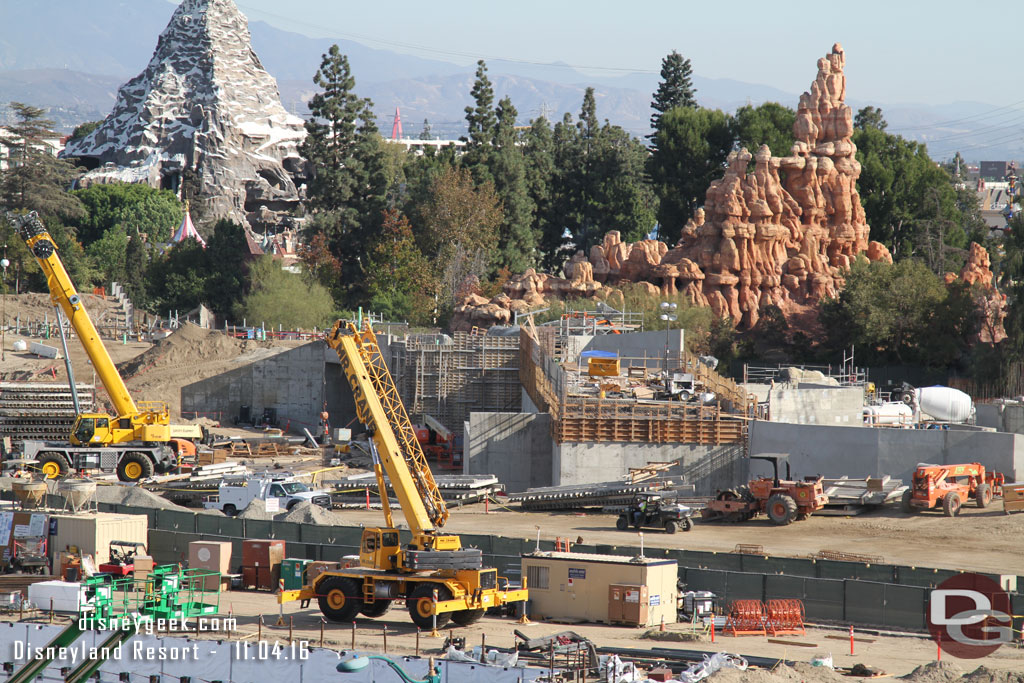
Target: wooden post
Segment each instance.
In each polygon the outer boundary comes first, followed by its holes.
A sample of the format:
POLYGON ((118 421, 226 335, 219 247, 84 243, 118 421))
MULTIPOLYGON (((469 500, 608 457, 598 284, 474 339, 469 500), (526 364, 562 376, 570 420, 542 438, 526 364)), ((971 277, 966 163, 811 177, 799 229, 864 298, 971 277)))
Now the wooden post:
POLYGON ((323 648, 324 646, 324 630, 326 621, 324 617, 320 617, 320 647, 323 648))
POLYGON ((257 642, 261 641, 262 639, 263 616, 259 614, 258 621, 258 631, 257 642))
POLYGON ((387 624, 383 624, 383 650, 384 654, 387 654, 387 641, 388 629, 387 624))
POLYGON ((288 627, 289 631, 288 639, 289 641, 289 645, 293 644, 292 643, 293 635, 293 616, 289 615, 289 623, 288 627))
POLYGON ((486 634, 482 632, 481 637, 481 661, 480 659, 481 664, 486 664, 486 634))
POLYGON ((351 649, 354 651, 356 642, 356 622, 354 621, 352 622, 351 643, 351 649))
POLYGON ((420 655, 420 629, 421 628, 417 627, 416 632, 415 654, 418 658, 420 655))

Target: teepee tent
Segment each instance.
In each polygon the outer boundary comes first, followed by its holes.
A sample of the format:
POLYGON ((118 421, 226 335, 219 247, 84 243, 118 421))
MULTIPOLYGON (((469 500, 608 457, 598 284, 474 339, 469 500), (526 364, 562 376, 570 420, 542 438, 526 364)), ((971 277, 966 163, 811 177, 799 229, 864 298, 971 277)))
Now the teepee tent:
POLYGON ((206 244, 194 226, 191 220, 187 204, 186 204, 183 221, 172 237, 172 243, 178 243, 190 237, 194 238, 199 244, 205 248, 206 244))

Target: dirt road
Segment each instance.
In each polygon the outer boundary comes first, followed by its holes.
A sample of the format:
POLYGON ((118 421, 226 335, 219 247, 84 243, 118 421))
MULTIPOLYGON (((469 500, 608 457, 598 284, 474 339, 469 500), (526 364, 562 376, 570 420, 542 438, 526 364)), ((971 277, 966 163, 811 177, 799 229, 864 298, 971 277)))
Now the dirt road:
MULTIPOLYGON (((1024 514, 1004 515, 1001 502, 997 500, 988 510, 963 507, 963 515, 949 519, 936 512, 905 516, 895 508, 851 517, 815 517, 783 527, 776 527, 765 519, 756 519, 743 524, 696 523, 692 531, 670 535, 653 530, 645 532, 645 545, 660 547, 729 552, 738 544, 763 545, 766 555, 804 557, 824 549, 882 557, 886 563, 1007 574, 1024 574, 1024 547, 1018 541, 1024 534, 1024 514)), ((536 538, 538 525, 543 539, 552 540, 556 537, 581 538, 585 544, 640 545, 636 533, 615 530, 615 517, 611 515, 570 513, 528 513, 512 510, 493 510, 485 515, 482 504, 453 509, 446 530, 457 533, 488 533, 532 539, 536 538)), ((377 525, 383 522, 380 511, 335 511, 335 515, 353 524, 377 525)))

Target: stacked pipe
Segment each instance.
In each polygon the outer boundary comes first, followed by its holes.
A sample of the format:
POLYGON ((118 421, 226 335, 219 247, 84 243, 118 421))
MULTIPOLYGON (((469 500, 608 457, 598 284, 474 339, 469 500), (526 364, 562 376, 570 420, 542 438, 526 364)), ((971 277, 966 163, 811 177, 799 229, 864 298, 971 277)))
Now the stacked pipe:
POLYGON ((629 505, 636 495, 659 490, 657 484, 635 484, 629 485, 615 482, 584 485, 576 485, 530 489, 526 492, 511 494, 508 499, 512 502, 519 502, 523 510, 534 511, 597 508, 618 505, 629 505))

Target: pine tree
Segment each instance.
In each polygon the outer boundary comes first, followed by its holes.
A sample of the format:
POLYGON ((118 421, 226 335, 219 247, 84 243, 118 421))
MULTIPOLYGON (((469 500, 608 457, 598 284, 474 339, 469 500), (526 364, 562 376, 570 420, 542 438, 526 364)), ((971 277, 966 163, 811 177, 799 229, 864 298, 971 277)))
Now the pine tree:
POLYGON ((486 63, 482 59, 478 63, 474 84, 471 93, 475 106, 464 108, 468 127, 468 136, 461 139, 467 143, 462 163, 470 169, 478 183, 491 180, 488 169, 491 151, 497 127, 497 116, 493 108, 494 96, 493 86, 487 75, 486 63))
POLYGON ((308 186, 309 203, 314 213, 310 229, 310 238, 318 232, 325 232, 331 251, 341 264, 341 274, 335 290, 339 299, 350 305, 358 303, 365 294, 362 254, 366 245, 379 229, 388 185, 384 156, 370 100, 359 98, 353 91, 355 81, 351 74, 347 57, 341 54, 337 45, 333 45, 323 59, 313 81, 322 88, 310 101, 311 118, 306 122, 307 136, 300 150, 316 171, 308 186))
POLYGON ((125 260, 125 272, 124 283, 130 297, 136 306, 145 307, 148 302, 148 293, 146 289, 146 272, 148 265, 148 251, 139 231, 136 229, 129 232, 129 240, 126 251, 125 260))
POLYGON ((524 134, 523 146, 526 164, 526 178, 529 195, 535 206, 534 232, 537 236, 539 255, 543 267, 547 270, 553 270, 560 266, 562 261, 555 255, 559 248, 563 227, 555 217, 555 193, 558 174, 555 166, 553 133, 549 122, 544 117, 532 120, 530 128, 524 134))
POLYGON ((662 59, 661 80, 650 106, 656 111, 651 117, 651 127, 657 129, 661 115, 671 109, 679 106, 694 108, 698 106, 695 97, 696 90, 692 83, 692 71, 690 59, 684 59, 678 52, 674 51, 662 59))
POLYGON ((72 163, 56 158, 46 140, 59 137, 51 132, 54 125, 53 121, 43 118, 44 110, 18 102, 12 102, 11 107, 18 121, 7 127, 9 136, 5 143, 8 148, 7 168, 0 171, 0 203, 13 210, 36 211, 43 216, 66 219, 84 216, 84 210, 79 200, 67 191, 79 172, 72 163))
POLYGON ((532 228, 535 206, 530 197, 526 176, 526 163, 515 127, 517 112, 510 99, 506 97, 500 101, 495 112, 496 122, 492 149, 489 160, 489 174, 495 184, 495 190, 502 201, 504 218, 498 232, 498 244, 497 265, 506 267, 515 272, 521 272, 534 263, 534 250, 537 240, 532 228))

